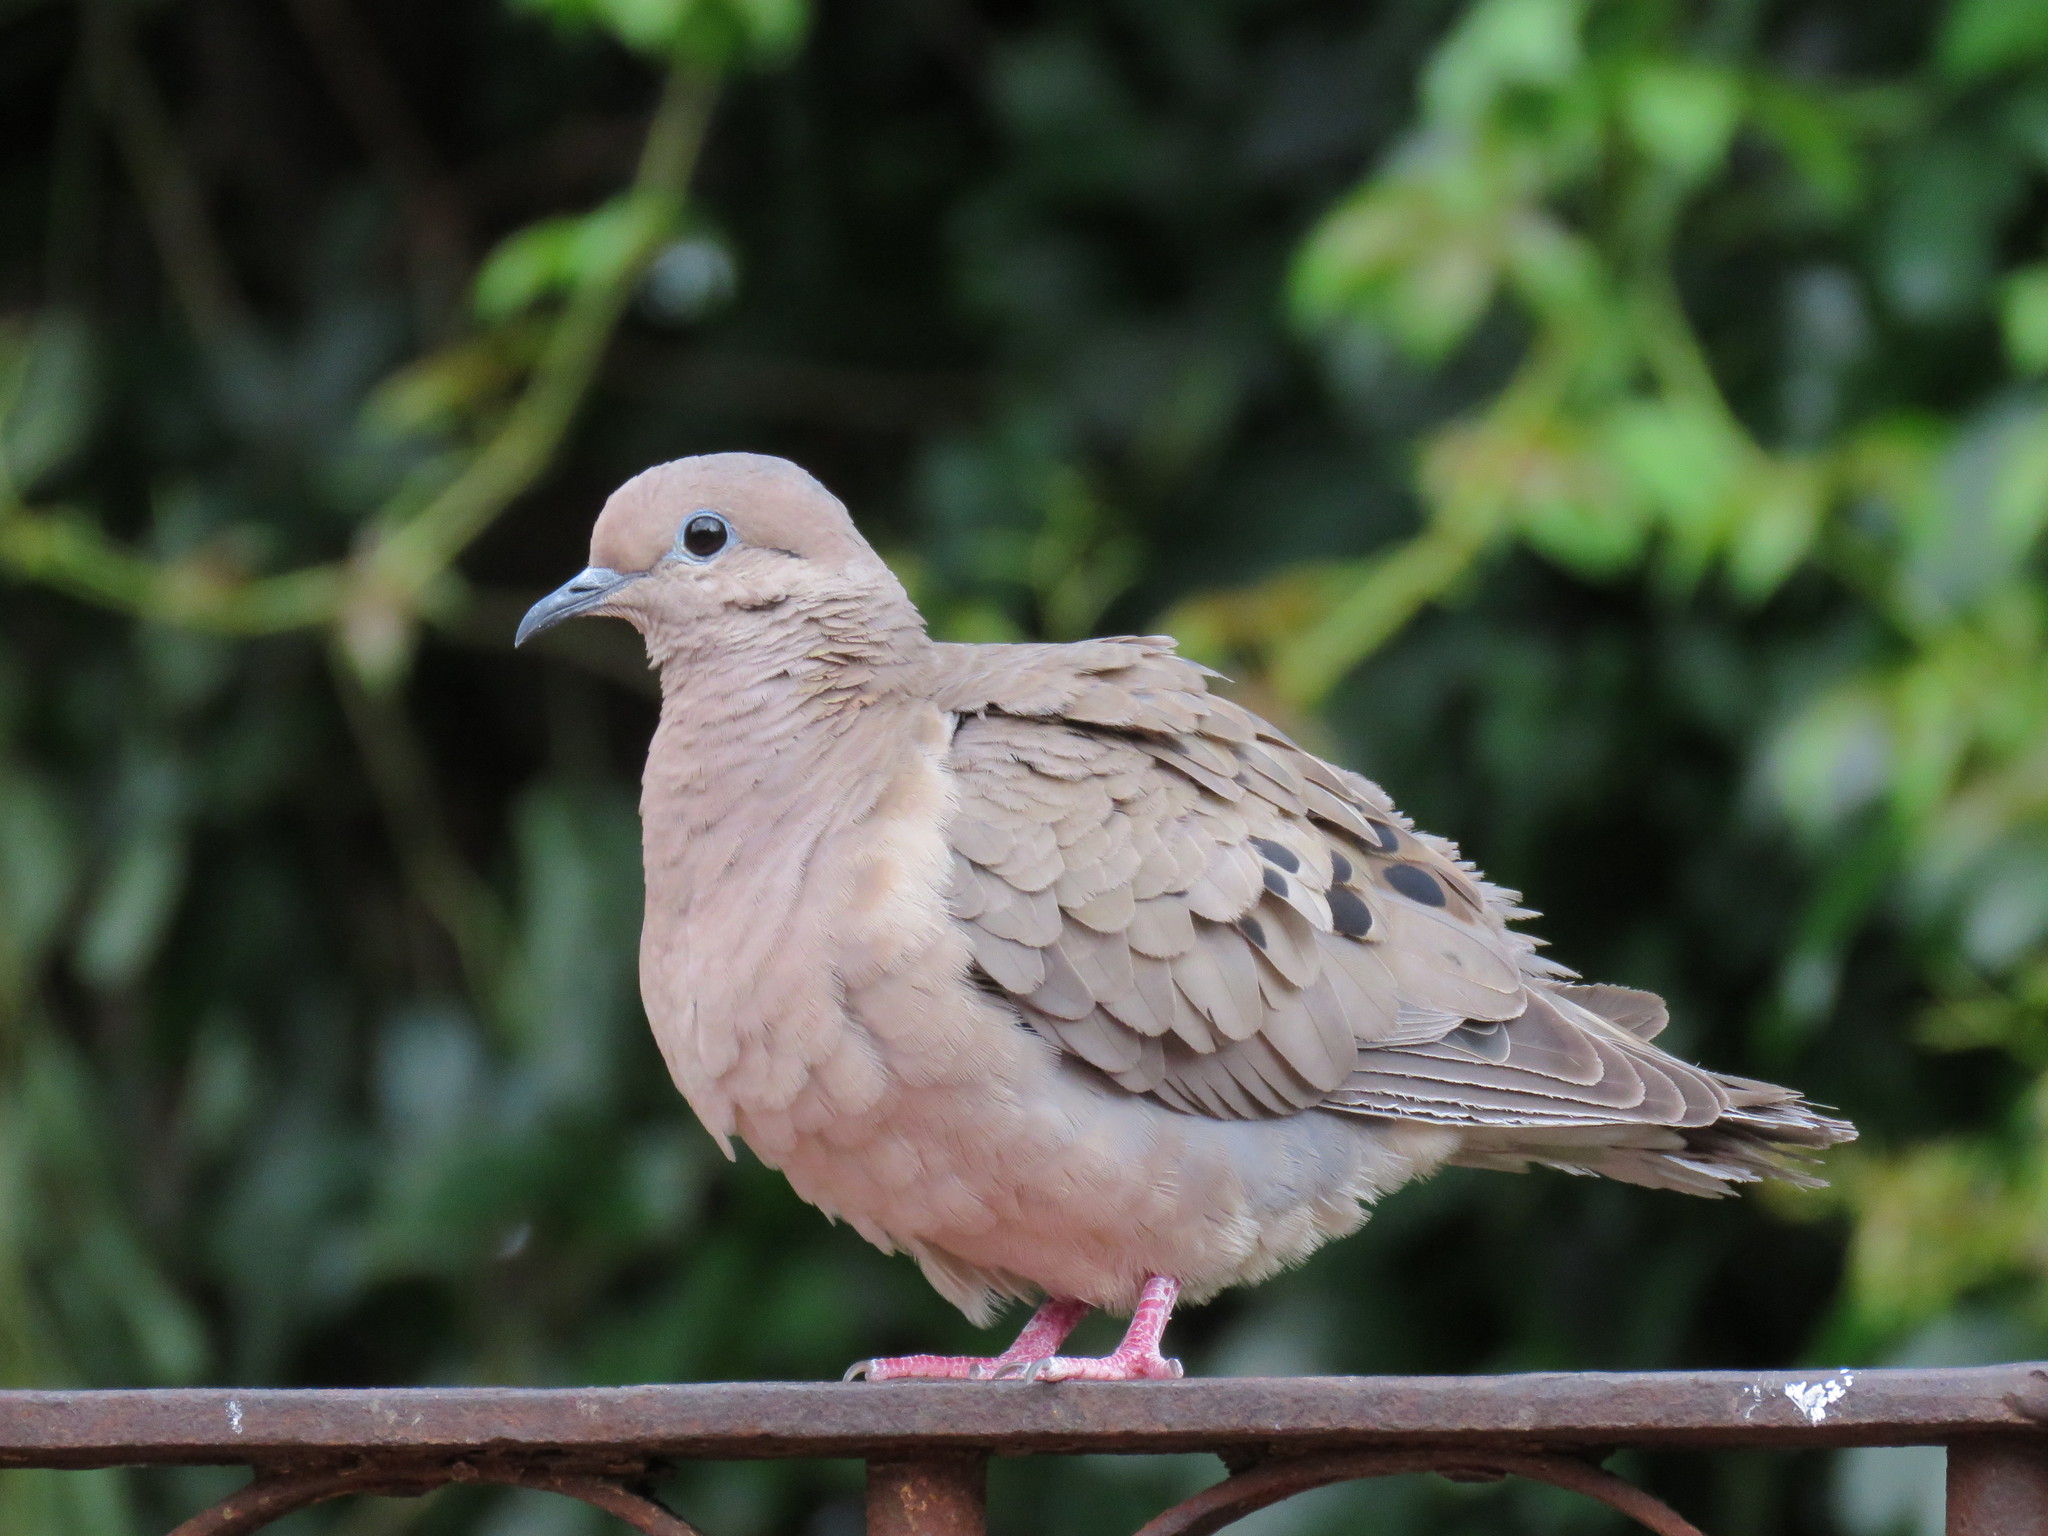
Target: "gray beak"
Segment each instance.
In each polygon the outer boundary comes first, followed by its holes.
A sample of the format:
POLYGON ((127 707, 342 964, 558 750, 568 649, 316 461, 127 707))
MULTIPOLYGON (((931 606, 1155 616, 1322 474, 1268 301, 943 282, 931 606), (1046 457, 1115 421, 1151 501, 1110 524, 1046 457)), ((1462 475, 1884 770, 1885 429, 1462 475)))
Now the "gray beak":
POLYGON ((515 648, 537 634, 568 618, 596 609, 623 586, 645 573, 632 572, 624 573, 601 567, 589 567, 535 604, 525 614, 515 634, 515 648))

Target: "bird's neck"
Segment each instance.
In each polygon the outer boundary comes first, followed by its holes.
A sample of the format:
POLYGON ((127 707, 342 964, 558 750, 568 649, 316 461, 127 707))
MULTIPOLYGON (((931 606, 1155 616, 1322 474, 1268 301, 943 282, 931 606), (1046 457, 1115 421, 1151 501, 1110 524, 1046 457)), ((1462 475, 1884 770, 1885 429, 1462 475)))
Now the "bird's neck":
POLYGON ((817 836, 858 819, 883 791, 902 754, 906 720, 918 710, 930 644, 906 603, 905 616, 814 606, 801 615, 771 615, 700 644, 678 646, 661 659, 663 706, 644 777, 642 807, 650 892, 693 904, 750 872, 772 879, 767 865, 801 859, 817 836))

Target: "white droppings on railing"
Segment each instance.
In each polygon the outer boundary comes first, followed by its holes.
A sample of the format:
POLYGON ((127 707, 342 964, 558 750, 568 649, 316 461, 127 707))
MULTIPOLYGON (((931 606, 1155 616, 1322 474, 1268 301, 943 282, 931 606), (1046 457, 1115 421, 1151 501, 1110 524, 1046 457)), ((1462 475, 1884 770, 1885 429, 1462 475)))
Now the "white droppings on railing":
POLYGON ((1854 1380, 1854 1373, 1844 1369, 1832 1380, 1786 1383, 1782 1389, 1784 1394, 1811 1424, 1818 1425, 1824 1421, 1830 1408, 1844 1399, 1854 1380))
POLYGON ((243 1433, 243 1409, 238 1399, 229 1399, 227 1406, 227 1416, 230 1429, 232 1433, 238 1436, 243 1433))

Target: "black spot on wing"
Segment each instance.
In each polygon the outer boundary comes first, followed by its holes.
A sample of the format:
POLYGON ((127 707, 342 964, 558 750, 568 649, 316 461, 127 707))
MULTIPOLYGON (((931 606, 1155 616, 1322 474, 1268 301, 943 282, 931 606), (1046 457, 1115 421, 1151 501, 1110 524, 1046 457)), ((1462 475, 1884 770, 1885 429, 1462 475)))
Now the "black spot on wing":
POLYGON ((1278 871, 1271 868, 1262 869, 1262 878, 1265 889, 1280 898, 1286 899, 1289 893, 1288 883, 1285 876, 1278 871))
POLYGON ((1446 906, 1446 894, 1434 875, 1416 865, 1396 864, 1388 867, 1384 874, 1385 883, 1396 892, 1419 903, 1434 907, 1446 906))
POLYGON ((1334 882, 1341 885, 1347 885, 1351 882, 1354 872, 1353 867, 1347 858, 1333 847, 1330 851, 1334 882))
POLYGON ((1291 850, 1272 840, 1255 836, 1247 839, 1266 861, 1290 873, 1300 870, 1300 860, 1291 850))
POLYGON ((1390 824, 1368 817, 1367 824, 1376 838, 1379 852, 1387 854, 1397 852, 1401 846, 1400 833, 1390 824))
POLYGON ((1326 893, 1335 931, 1347 937, 1362 939, 1369 933, 1373 920, 1371 910, 1360 896, 1344 886, 1334 886, 1326 893))
POLYGON ((1268 942, 1262 925, 1255 917, 1247 915, 1237 920, 1236 926, 1243 935, 1260 950, 1266 949, 1268 942))

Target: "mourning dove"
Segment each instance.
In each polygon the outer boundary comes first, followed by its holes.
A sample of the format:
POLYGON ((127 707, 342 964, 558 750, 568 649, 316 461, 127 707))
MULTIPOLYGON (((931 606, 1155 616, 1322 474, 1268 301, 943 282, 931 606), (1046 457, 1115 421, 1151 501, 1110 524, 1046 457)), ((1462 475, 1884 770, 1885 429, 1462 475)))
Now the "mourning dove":
POLYGON ((724 1149, 738 1136, 810 1202, 880 1247, 910 1254, 937 1289, 979 1324, 1008 1298, 1044 1299, 1013 1348, 994 1358, 916 1356, 861 1362, 866 1377, 1133 1379, 1179 1375, 1158 1347, 1171 1306, 1266 1277, 1359 1226, 1374 1200, 1449 1163, 1520 1172, 1532 1163, 1707 1196, 1767 1176, 1810 1182, 1805 1155, 1855 1135, 1787 1089, 1692 1067, 1653 1044, 1667 1013, 1650 993, 1577 983, 1510 923, 1527 915, 1442 839, 1417 831, 1371 781, 1319 759, 1225 696, 1164 637, 998 645, 940 644, 838 500, 791 462, 736 452, 684 459, 643 472, 613 495, 596 521, 589 567, 526 614, 519 641, 577 613, 619 616, 639 628, 663 695, 642 788, 646 902, 640 969, 645 1008, 674 1082, 724 1149), (1134 1315, 1124 1343, 1102 1359, 1059 1356, 1058 1345, 1091 1307, 1134 1315))

